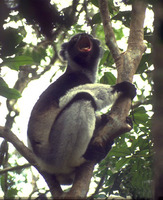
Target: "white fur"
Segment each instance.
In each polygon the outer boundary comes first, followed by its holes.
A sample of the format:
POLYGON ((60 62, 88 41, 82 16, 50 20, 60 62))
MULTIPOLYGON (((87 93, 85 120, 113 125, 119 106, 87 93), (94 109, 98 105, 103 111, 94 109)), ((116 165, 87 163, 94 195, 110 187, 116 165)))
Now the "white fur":
MULTIPOLYGON (((59 109, 62 110, 57 119, 48 125, 46 125, 45 130, 40 127, 39 138, 39 142, 38 147, 42 153, 41 158, 37 157, 37 160, 40 164, 43 170, 49 173, 55 174, 57 178, 61 184, 70 184, 74 178, 76 168, 86 161, 83 156, 93 135, 95 127, 96 121, 96 116, 94 108, 92 107, 91 100, 85 99, 80 99, 67 106, 70 101, 79 93, 86 92, 92 96, 97 107, 97 110, 101 110, 114 102, 117 97, 117 92, 112 93, 113 87, 107 85, 101 84, 86 84, 74 88, 68 91, 64 96, 60 98, 59 105, 59 109), (42 142, 42 136, 43 136, 44 140, 42 142)), ((55 112, 51 109, 53 112, 50 111, 47 113, 50 118, 40 119, 43 120, 48 120, 46 121, 54 120, 54 116, 50 115, 55 112)))
POLYGON ((90 94, 93 98, 96 104, 97 108, 97 110, 100 110, 112 104, 116 100, 117 96, 117 92, 113 93, 112 94, 113 89, 114 88, 108 85, 102 84, 95 83, 97 84, 87 84, 76 87, 68 91, 66 95, 65 95, 60 99, 59 106, 62 108, 64 108, 68 103, 69 102, 79 93, 85 92, 86 93, 90 94))

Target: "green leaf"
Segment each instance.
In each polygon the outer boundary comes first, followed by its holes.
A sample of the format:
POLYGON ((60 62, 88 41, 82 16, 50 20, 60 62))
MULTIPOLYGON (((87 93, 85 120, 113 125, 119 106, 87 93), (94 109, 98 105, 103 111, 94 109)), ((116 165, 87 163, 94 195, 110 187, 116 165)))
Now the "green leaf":
POLYGON ((9 88, 5 81, 1 78, 0 79, 0 95, 7 98, 8 99, 17 99, 21 97, 21 94, 17 90, 13 88, 9 88))
POLYGON ((105 50, 102 58, 100 62, 100 65, 105 65, 112 66, 110 65, 114 64, 113 58, 109 50, 105 50))
POLYGON ((115 174, 111 175, 107 184, 109 186, 113 185, 118 175, 118 173, 113 173, 115 174))
POLYGON ((18 193, 19 190, 16 188, 10 188, 7 192, 7 198, 10 199, 14 199, 14 198, 18 193))
POLYGON ((21 42, 22 42, 23 37, 19 34, 18 30, 10 27, 6 29, 3 32, 3 37, 1 39, 1 46, 2 44, 1 55, 4 56, 10 56, 16 53, 19 47, 21 42))
POLYGON ((99 0, 93 0, 89 1, 95 6, 98 7, 99 6, 98 1, 99 0))
POLYGON ((101 23, 101 18, 100 13, 97 13, 93 16, 92 21, 93 24, 97 24, 101 23))
POLYGON ((145 125, 148 121, 148 114, 147 116, 146 111, 144 107, 142 106, 139 107, 134 110, 134 119, 137 124, 141 124, 145 125))
POLYGON ((139 155, 141 157, 146 157, 147 155, 151 156, 149 153, 149 149, 146 149, 142 150, 138 152, 137 151, 137 155, 139 155))
POLYGON ((148 67, 152 65, 152 56, 150 52, 149 54, 145 54, 143 55, 137 70, 136 73, 138 74, 142 74, 146 69, 147 71, 148 67))
POLYGON ((122 27, 118 29, 117 28, 113 28, 115 34, 116 40, 121 40, 124 36, 123 32, 123 28, 122 27))
POLYGON ((0 182, 2 191, 6 190, 5 189, 5 185, 4 187, 5 183, 5 179, 3 174, 0 178, 0 182))
MULTIPOLYGON (((100 62, 100 66, 103 65, 113 68, 114 68, 113 65, 114 65, 114 61, 112 56, 109 50, 105 50, 102 58, 100 62)), ((103 32, 101 32, 102 36, 101 34, 102 38, 101 36, 102 39, 104 35, 103 32)), ((99 35, 98 36, 100 39, 99 35)))
POLYGON ((123 158, 119 160, 116 162, 116 168, 118 171, 124 166, 129 163, 130 159, 128 158, 123 158))
POLYGON ((138 139, 134 139, 132 142, 132 144, 130 148, 131 152, 134 153, 135 153, 136 148, 139 146, 138 143, 138 139))
POLYGON ((118 20, 122 22, 126 27, 129 27, 130 25, 131 15, 131 11, 120 11, 122 12, 117 12, 119 13, 112 18, 112 19, 117 21, 118 20))
POLYGON ((114 1, 112 0, 108 0, 108 5, 109 11, 111 15, 111 16, 119 11, 119 7, 118 7, 114 5, 114 1))
POLYGON ((104 53, 100 62, 100 65, 104 65, 105 61, 106 63, 109 56, 110 53, 107 49, 104 53))
POLYGON ((47 54, 46 49, 41 47, 37 49, 32 51, 32 55, 31 55, 35 63, 40 63, 41 60, 44 59, 47 54))
POLYGON ((128 148, 124 148, 118 147, 120 148, 115 147, 113 148, 112 149, 109 153, 109 156, 123 157, 127 156, 131 154, 130 150, 128 148))
POLYGON ((106 195, 102 194, 99 194, 95 195, 93 199, 106 199, 106 195))
POLYGON ((116 79, 114 75, 110 72, 105 72, 103 77, 101 78, 100 83, 106 84, 113 85, 116 83, 116 79))
POLYGON ((28 56, 17 56, 13 58, 5 58, 2 64, 0 65, 3 66, 7 66, 12 69, 18 71, 20 66, 29 65, 35 64, 34 63, 34 62, 32 58, 28 56))

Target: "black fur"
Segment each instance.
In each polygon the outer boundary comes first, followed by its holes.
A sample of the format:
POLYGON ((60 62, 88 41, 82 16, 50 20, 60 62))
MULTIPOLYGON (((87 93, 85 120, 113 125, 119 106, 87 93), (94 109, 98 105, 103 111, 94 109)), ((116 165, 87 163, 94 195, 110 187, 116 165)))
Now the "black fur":
MULTIPOLYGON (((65 60, 69 59, 67 57, 66 51, 68 51, 71 59, 77 63, 75 64, 77 64, 88 70, 94 70, 95 66, 95 61, 100 59, 99 58, 101 57, 102 53, 102 47, 101 49, 99 40, 95 39, 90 35, 89 34, 81 33, 83 34, 78 34, 72 38, 69 42, 63 44, 60 53, 61 57, 65 60), (92 45, 91 48, 93 50, 89 51, 84 51, 86 52, 79 51, 79 47, 81 42, 86 43, 88 43, 88 45, 92 45)), ((69 64, 68 66, 69 70, 71 67, 69 64)))
POLYGON ((76 168, 86 160, 95 160, 98 162, 103 159, 111 148, 113 141, 111 141, 105 145, 105 147, 89 145, 95 136, 93 134, 96 128, 105 124, 108 120, 107 115, 101 115, 99 124, 94 111, 99 110, 112 103, 112 93, 116 92, 120 92, 127 97, 134 98, 136 91, 135 87, 130 82, 123 82, 110 87, 102 84, 94 84, 96 75, 98 62, 102 53, 102 49, 100 46, 100 42, 88 34, 82 33, 75 36, 68 42, 63 44, 60 54, 64 60, 68 60, 67 68, 64 74, 53 83, 43 92, 35 105, 29 122, 28 131, 29 144, 32 148, 42 166, 42 170, 56 175, 61 184, 71 184, 70 178, 73 182, 72 172, 75 176, 76 168))
POLYGON ((134 85, 127 81, 126 81, 119 83, 113 86, 114 89, 113 92, 117 91, 118 92, 122 92, 124 96, 129 97, 132 99, 135 97, 136 93, 136 89, 134 85))
POLYGON ((72 88, 78 86, 82 84, 91 83, 91 81, 84 73, 78 72, 65 72, 64 74, 48 87, 41 95, 39 99, 39 100, 35 106, 36 108, 37 106, 37 110, 40 111, 46 110, 49 106, 55 102, 58 104, 59 102, 60 97, 61 97, 66 94, 67 91, 72 88))

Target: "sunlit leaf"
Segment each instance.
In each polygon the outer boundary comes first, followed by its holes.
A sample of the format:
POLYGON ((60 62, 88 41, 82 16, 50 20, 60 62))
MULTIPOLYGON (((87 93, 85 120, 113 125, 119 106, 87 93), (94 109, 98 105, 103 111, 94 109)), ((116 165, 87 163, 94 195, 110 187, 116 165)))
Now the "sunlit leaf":
POLYGON ((139 123, 144 124, 148 121, 148 116, 144 107, 142 106, 137 108, 134 110, 134 119, 137 124, 141 124, 139 123))
POLYGON ((123 157, 131 154, 130 150, 128 148, 124 148, 118 147, 120 148, 115 147, 113 148, 112 149, 109 153, 109 156, 112 156, 123 157))
POLYGON ((118 171, 124 166, 129 163, 130 159, 128 158, 123 158, 119 160, 116 162, 116 168, 118 171))
POLYGON ((18 71, 20 66, 29 65, 35 64, 34 63, 34 62, 32 58, 28 56, 17 56, 13 58, 5 58, 2 64, 0 65, 3 66, 7 66, 12 69, 18 71))
POLYGON ((8 99, 17 99, 21 97, 21 95, 17 90, 13 88, 9 88, 5 81, 1 78, 0 79, 0 95, 7 98, 8 99))
POLYGON ((152 63, 152 56, 150 52, 149 54, 145 54, 143 55, 139 65, 136 73, 140 74, 144 72, 144 71, 148 69, 148 65, 149 67, 152 63))
POLYGON ((101 78, 100 82, 104 84, 114 85, 116 83, 116 79, 114 75, 110 72, 105 72, 103 77, 101 78))

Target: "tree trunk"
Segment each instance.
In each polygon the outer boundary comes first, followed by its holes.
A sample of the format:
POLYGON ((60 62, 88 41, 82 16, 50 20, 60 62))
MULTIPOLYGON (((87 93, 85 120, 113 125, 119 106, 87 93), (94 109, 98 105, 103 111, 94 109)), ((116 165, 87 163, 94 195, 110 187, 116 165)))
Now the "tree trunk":
POLYGON ((153 100, 154 108, 153 127, 154 149, 155 153, 154 160, 154 200, 161 199, 162 196, 163 198, 163 2, 160 0, 155 5, 155 10, 154 8, 155 16, 154 26, 155 28, 154 33, 153 50, 154 68, 155 66, 154 73, 154 96, 153 100))

